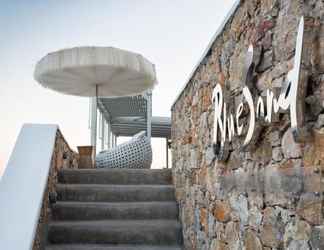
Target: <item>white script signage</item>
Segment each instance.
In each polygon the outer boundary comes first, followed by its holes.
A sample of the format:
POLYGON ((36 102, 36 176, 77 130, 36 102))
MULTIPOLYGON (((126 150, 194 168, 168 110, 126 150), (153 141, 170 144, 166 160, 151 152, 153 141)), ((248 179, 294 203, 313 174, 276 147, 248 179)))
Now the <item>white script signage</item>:
MULTIPOLYGON (((230 112, 225 101, 221 85, 217 83, 213 91, 213 103, 215 111, 214 124, 213 141, 216 155, 220 158, 222 158, 221 154, 224 152, 224 148, 227 142, 231 142, 234 136, 242 136, 243 131, 247 131, 244 136, 243 147, 249 144, 252 138, 255 128, 256 120, 263 120, 267 123, 271 123, 273 114, 278 113, 280 109, 289 111, 291 123, 291 126, 295 131, 298 127, 297 109, 298 87, 300 76, 300 71, 302 54, 304 25, 304 20, 302 16, 299 24, 296 45, 293 69, 288 72, 287 79, 284 86, 282 87, 280 95, 276 98, 272 90, 266 90, 266 101, 260 96, 253 97, 249 88, 245 85, 242 92, 244 101, 239 104, 233 112, 230 112), (246 103, 249 111, 248 128, 244 129, 240 121, 244 108, 244 103, 246 103)), ((253 56, 253 47, 251 44, 247 52, 247 69, 251 68, 253 56)), ((247 70, 248 75, 251 70, 247 70)))

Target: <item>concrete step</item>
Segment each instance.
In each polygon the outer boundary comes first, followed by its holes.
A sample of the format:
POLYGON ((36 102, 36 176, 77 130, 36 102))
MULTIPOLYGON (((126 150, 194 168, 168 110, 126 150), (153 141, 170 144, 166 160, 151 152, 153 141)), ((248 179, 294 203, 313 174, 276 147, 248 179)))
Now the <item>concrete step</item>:
POLYGON ((144 184, 155 184, 164 185, 172 183, 172 173, 171 169, 80 169, 76 170, 70 169, 66 169, 59 172, 58 179, 60 183, 77 184, 121 184, 125 185, 144 184))
POLYGON ((58 202, 52 206, 52 212, 54 220, 66 220, 70 221, 85 220, 90 220, 129 219, 177 219, 178 215, 178 210, 176 201, 165 201, 163 202, 114 202, 110 203, 104 202, 58 202))
POLYGON ((137 245, 133 246, 129 245, 112 245, 92 244, 81 244, 83 245, 75 244, 60 244, 58 245, 50 245, 46 247, 46 250, 179 250, 183 249, 179 246, 156 246, 150 245, 152 246, 144 245, 137 245))
POLYGON ((96 201, 117 202, 126 201, 130 202, 137 201, 175 201, 175 196, 174 189, 173 185, 106 185, 84 184, 57 184, 56 188, 57 194, 57 199, 60 201, 73 201, 90 202, 96 201))
POLYGON ((100 244, 131 244, 154 245, 180 245, 182 241, 182 237, 180 224, 175 220, 111 220, 109 221, 93 221, 71 222, 53 222, 49 224, 49 229, 48 233, 49 237, 49 243, 54 244, 79 243, 100 244))

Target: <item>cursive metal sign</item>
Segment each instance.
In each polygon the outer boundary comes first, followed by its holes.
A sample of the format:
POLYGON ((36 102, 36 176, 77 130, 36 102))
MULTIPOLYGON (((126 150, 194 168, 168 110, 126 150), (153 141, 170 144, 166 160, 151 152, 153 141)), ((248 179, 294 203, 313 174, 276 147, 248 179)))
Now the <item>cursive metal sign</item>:
POLYGON ((223 160, 227 157, 226 150, 227 144, 233 140, 234 136, 242 136, 245 130, 245 137, 243 142, 243 146, 247 146, 251 142, 256 124, 256 120, 262 120, 267 123, 271 123, 273 115, 279 112, 281 110, 289 110, 292 130, 296 131, 299 125, 298 123, 297 110, 298 86, 300 79, 300 72, 302 55, 304 26, 304 18, 302 17, 299 24, 293 69, 289 71, 284 85, 278 98, 276 98, 274 92, 268 89, 266 92, 266 101, 260 96, 255 97, 256 103, 248 86, 248 81, 252 78, 248 75, 254 72, 253 55, 253 45, 249 46, 246 57, 246 76, 245 85, 242 92, 244 100, 237 106, 234 112, 229 111, 227 104, 224 100, 224 97, 221 85, 217 83, 213 91, 213 104, 215 109, 213 138, 214 148, 218 159, 223 160), (241 121, 246 104, 249 116, 248 121, 248 127, 244 129, 244 125, 241 121))

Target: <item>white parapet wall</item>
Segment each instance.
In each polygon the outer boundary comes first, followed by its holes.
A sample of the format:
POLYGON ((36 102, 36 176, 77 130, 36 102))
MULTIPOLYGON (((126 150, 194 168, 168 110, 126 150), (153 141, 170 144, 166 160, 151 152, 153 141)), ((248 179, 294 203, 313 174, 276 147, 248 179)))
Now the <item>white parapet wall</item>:
POLYGON ((26 250, 32 249, 34 239, 42 204, 43 196, 46 186, 53 152, 55 145, 55 140, 58 129, 58 125, 25 124, 21 130, 3 176, 0 180, 0 249, 26 250))

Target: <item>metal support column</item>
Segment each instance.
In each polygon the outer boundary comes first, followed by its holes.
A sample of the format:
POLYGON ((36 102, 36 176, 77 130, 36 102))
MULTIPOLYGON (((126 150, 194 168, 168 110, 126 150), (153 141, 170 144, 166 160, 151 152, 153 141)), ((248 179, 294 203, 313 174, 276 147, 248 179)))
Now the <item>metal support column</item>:
POLYGON ((148 137, 150 141, 151 139, 151 128, 152 112, 152 93, 150 90, 147 94, 147 137, 148 137))
POLYGON ((94 98, 92 98, 92 104, 91 121, 91 144, 93 147, 93 158, 94 160, 96 155, 97 137, 97 115, 98 97, 98 85, 96 85, 96 97, 94 98))
POLYGON ((168 143, 169 145, 168 141, 168 138, 166 138, 166 168, 169 168, 169 155, 168 148, 169 150, 168 143))
POLYGON ((109 122, 108 123, 108 140, 107 145, 108 143, 108 149, 112 148, 111 147, 111 128, 109 122))
POLYGON ((103 151, 105 147, 105 120, 103 115, 101 115, 101 151, 103 151))
POLYGON ((112 147, 115 147, 115 136, 112 132, 112 147))

